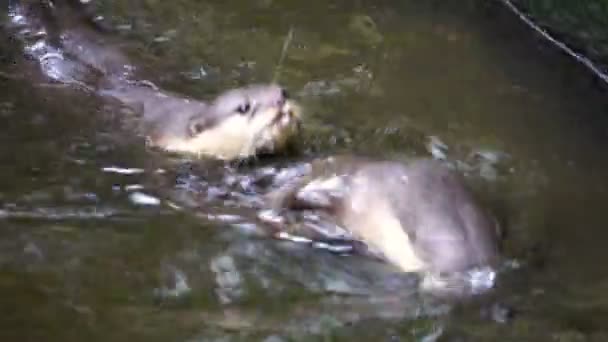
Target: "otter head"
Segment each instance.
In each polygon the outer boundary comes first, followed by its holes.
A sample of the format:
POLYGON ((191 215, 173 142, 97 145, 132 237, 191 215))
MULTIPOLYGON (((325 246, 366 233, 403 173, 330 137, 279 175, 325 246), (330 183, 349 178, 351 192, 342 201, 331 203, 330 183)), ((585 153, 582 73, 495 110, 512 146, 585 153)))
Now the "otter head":
POLYGON ((189 152, 194 154, 210 156, 221 159, 234 159, 245 158, 265 153, 275 153, 285 148, 291 139, 298 133, 300 126, 300 115, 298 107, 295 102, 289 99, 286 91, 278 85, 254 85, 228 91, 220 95, 198 112, 190 116, 185 124, 186 133, 173 138, 163 144, 166 150, 179 153, 189 152))

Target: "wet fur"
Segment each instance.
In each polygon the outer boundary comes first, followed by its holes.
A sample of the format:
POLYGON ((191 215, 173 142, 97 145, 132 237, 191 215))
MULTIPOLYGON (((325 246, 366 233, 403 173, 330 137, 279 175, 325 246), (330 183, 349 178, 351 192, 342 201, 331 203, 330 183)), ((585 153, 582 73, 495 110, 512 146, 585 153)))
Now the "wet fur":
POLYGON ((25 19, 17 29, 44 32, 43 37, 31 42, 30 47, 42 41, 44 47, 53 53, 42 51, 36 56, 42 66, 49 64, 54 68, 43 72, 60 82, 74 83, 130 109, 132 121, 138 121, 137 132, 146 137, 149 145, 172 152, 212 157, 220 159, 238 159, 251 157, 259 153, 274 153, 283 149, 299 130, 300 115, 294 102, 286 97, 286 92, 276 84, 253 85, 227 91, 209 103, 161 90, 148 83, 134 80, 134 68, 126 56, 122 54, 113 38, 103 34, 97 29, 98 24, 85 25, 92 20, 90 13, 80 13, 73 8, 83 6, 78 0, 68 1, 39 1, 11 7, 13 11, 18 10, 25 19), (246 107, 252 109, 245 112, 239 110, 246 107))
POLYGON ((496 230, 496 223, 476 199, 458 174, 436 161, 420 159, 406 163, 350 158, 330 158, 318 163, 322 166, 314 171, 303 180, 269 195, 269 206, 277 210, 292 210, 305 208, 324 211, 332 214, 343 228, 350 232, 354 238, 367 244, 373 252, 407 272, 431 271, 440 272, 464 271, 473 267, 491 265, 496 261, 498 254, 496 230))

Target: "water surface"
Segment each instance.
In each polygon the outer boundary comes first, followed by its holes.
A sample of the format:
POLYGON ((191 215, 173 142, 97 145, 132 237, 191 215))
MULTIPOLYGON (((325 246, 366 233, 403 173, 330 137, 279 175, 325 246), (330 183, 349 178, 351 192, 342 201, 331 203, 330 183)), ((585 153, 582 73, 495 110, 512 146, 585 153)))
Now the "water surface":
MULTIPOLYGON (((410 293, 402 293, 403 298, 378 304, 351 294, 384 291, 388 267, 362 258, 345 257, 257 237, 226 223, 211 222, 194 214, 218 210, 218 202, 184 213, 166 205, 145 207, 130 202, 130 185, 144 185, 144 192, 164 199, 184 193, 172 176, 211 178, 221 171, 147 150, 140 141, 118 128, 117 115, 95 98, 67 88, 30 81, 13 61, 19 59, 11 42, 3 39, 0 93, 0 173, 0 234, 0 285, 4 315, 0 322, 2 340, 159 340, 201 341, 216 340, 320 340, 331 336, 339 340, 417 340, 439 336, 447 340, 602 340, 606 338, 608 271, 601 266, 608 237, 604 225, 608 167, 604 149, 608 145, 606 91, 581 68, 540 41, 498 6, 486 1, 377 1, 372 4, 348 1, 313 3, 306 1, 99 1, 99 11, 121 30, 124 47, 144 76, 163 87, 203 99, 235 85, 268 81, 276 74, 308 111, 302 158, 350 151, 397 159, 415 155, 430 155, 429 142, 440 140, 448 147, 440 150, 465 173, 506 225, 505 260, 514 260, 520 267, 502 274, 495 292, 459 306, 439 304, 410 293), (111 166, 142 168, 143 174, 121 175, 102 171, 111 166), (283 62, 278 66, 282 45, 290 28, 294 34, 283 62), (499 323, 505 306, 514 313, 507 323, 499 323)), ((248 208, 231 207, 233 213, 248 215, 248 208)), ((263 162, 267 165, 281 165, 282 159, 263 162)))

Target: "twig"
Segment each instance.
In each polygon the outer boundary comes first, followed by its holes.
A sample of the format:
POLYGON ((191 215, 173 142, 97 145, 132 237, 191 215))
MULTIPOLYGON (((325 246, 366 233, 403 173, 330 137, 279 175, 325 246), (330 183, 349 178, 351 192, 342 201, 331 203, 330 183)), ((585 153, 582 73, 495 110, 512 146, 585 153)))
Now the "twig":
POLYGON ((528 26, 534 30, 547 40, 564 52, 589 69, 589 70, 603 81, 608 84, 608 75, 591 61, 591 60, 583 55, 576 52, 564 43, 551 36, 548 32, 544 30, 535 23, 515 5, 513 4, 511 0, 498 0, 501 2, 521 20, 528 26))
POLYGON ((293 30, 294 32, 293 26, 291 26, 289 31, 283 44, 281 55, 278 62, 277 66, 275 69, 275 71, 272 82, 276 82, 278 79, 280 69, 285 58, 290 44, 293 38, 293 30))

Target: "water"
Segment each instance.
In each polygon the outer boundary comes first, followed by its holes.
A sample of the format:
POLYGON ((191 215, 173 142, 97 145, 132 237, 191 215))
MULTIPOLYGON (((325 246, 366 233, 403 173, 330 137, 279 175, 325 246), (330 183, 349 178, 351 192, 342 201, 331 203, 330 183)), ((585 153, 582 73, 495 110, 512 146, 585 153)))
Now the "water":
MULTIPOLYGON (((108 1, 99 1, 99 10, 121 28, 124 47, 147 78, 171 90, 204 99, 235 85, 270 80, 278 70, 280 81, 302 102, 308 114, 303 142, 304 158, 348 151, 394 158, 439 153, 458 166, 500 216, 506 227, 505 258, 519 265, 501 275, 495 292, 461 304, 438 302, 404 290, 409 280, 392 278, 391 268, 362 258, 337 256, 323 251, 259 237, 247 222, 236 225, 229 217, 249 217, 250 209, 235 204, 223 211, 220 199, 207 202, 175 185, 175 175, 188 185, 201 177, 218 186, 224 168, 186 161, 144 149, 143 142, 119 128, 118 116, 93 97, 28 77, 22 66, 11 63, 19 55, 3 40, 0 90, 0 210, 0 272, 2 340, 140 340, 144 341, 335 340, 473 340, 598 341, 606 339, 608 271, 600 265, 605 255, 604 203, 608 200, 604 148, 608 142, 605 88, 588 76, 583 69, 538 40, 497 6, 485 1, 377 1, 372 4, 333 0, 322 5, 305 1, 108 1), (160 205, 142 205, 132 201, 134 191, 161 199, 160 205), (294 36, 281 66, 277 66, 285 37, 292 27, 294 36), (131 175, 104 172, 103 168, 115 166, 145 170, 131 175), (195 209, 175 210, 167 200, 201 206, 195 209), (223 215, 219 221, 204 219, 209 212, 223 215)), ((262 162, 267 166, 281 165, 282 159, 262 162)))

